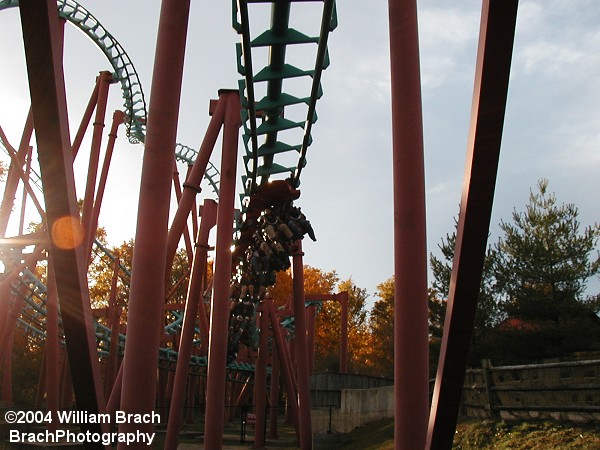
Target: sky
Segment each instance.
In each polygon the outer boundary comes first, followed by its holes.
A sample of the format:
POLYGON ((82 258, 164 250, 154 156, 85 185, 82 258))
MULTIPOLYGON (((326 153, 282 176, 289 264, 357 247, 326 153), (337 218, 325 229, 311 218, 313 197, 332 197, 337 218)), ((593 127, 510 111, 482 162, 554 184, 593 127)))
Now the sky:
MULTIPOLYGON (((313 127, 314 143, 309 147, 307 165, 302 172, 299 205, 313 224, 318 242, 304 241, 304 263, 325 271, 335 270, 342 281, 350 278, 370 295, 369 302, 376 300, 377 285, 393 276, 393 227, 388 16, 387 2, 381 0, 365 2, 337 0, 338 28, 329 36, 330 67, 322 74, 323 96, 317 105, 318 121, 313 127)), ((539 178, 547 178, 559 202, 576 204, 583 227, 600 221, 598 198, 600 191, 600 60, 600 5, 594 0, 524 0, 520 1, 504 131, 489 241, 494 244, 500 235, 499 220, 510 221, 514 209, 523 210, 539 178)), ((468 134, 481 6, 481 0, 425 0, 418 2, 418 11, 424 130, 428 251, 439 256, 438 245, 446 234, 452 232, 460 200, 468 134)), ((237 88, 235 45, 240 39, 231 26, 231 3, 192 1, 177 141, 198 149, 208 123, 208 104, 221 88, 237 88)), ((80 0, 125 49, 134 64, 149 103, 160 1, 80 0)), ((129 144, 121 131, 116 149, 99 223, 107 229, 109 242, 115 245, 134 237, 143 146, 129 144)), ((0 10, 0 124, 13 144, 17 146, 29 103, 18 10, 0 10)), ((76 130, 99 70, 111 70, 102 53, 74 27, 67 27, 65 49, 65 73, 72 137, 76 130)), ((301 31, 318 29, 318 19, 292 6, 291 25, 301 31)), ((108 118, 122 103, 118 86, 111 87, 108 118)), ((251 31, 256 32, 268 16, 251 8, 251 31)), ((86 172, 85 156, 76 161, 76 179, 86 172)), ((600 290, 599 277, 589 283, 595 294, 600 290)), ((83 185, 78 180, 78 196, 83 197, 83 185)), ((218 150, 211 161, 219 167, 218 150)), ((209 188, 201 195, 211 196, 209 188)))

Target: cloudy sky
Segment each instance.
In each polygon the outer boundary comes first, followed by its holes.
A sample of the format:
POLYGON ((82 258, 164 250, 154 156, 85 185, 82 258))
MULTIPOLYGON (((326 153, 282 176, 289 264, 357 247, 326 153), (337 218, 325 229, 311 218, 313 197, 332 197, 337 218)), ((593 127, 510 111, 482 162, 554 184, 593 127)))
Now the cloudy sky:
MULTIPOLYGON (((377 285, 393 275, 390 92, 387 1, 337 1, 339 26, 329 39, 331 65, 322 76, 324 95, 317 106, 319 119, 313 128, 314 139, 302 177, 300 205, 314 225, 319 242, 305 244, 305 263, 327 271, 335 269, 342 280, 352 277, 355 283, 369 292, 373 301, 377 285)), ((509 220, 513 209, 523 210, 531 189, 544 176, 560 201, 578 205, 583 226, 600 221, 598 198, 600 191, 600 108, 597 104, 600 94, 600 7, 595 0, 521 0, 519 11, 505 127, 490 238, 495 243, 500 219, 509 220)), ((469 122, 481 4, 480 0, 447 1, 427 0, 419 1, 419 11, 426 166, 428 250, 437 254, 440 239, 452 230, 459 204, 469 122)), ((178 138, 179 143, 198 148, 208 122, 208 101, 217 96, 217 89, 237 87, 235 44, 240 39, 232 28, 230 2, 192 2, 178 138)), ((80 0, 82 4, 106 27, 125 49, 136 68, 149 101, 160 1, 80 0)), ((16 146, 29 104, 17 9, 0 11, 0 124, 16 146)), ((121 132, 100 221, 107 229, 109 241, 115 245, 134 236, 142 147, 128 144, 121 132)), ((79 32, 70 26, 66 35, 65 66, 72 136, 76 129, 98 72, 111 69, 101 52, 79 32)), ((291 18, 293 28, 312 32, 319 27, 315 17, 293 6, 291 18)), ((121 106, 120 91, 113 85, 109 112, 121 106)), ((260 14, 255 14, 253 33, 259 31, 260 14)), ((85 173, 85 160, 77 161, 78 173, 85 173)), ((215 151, 214 164, 220 159, 215 151)))

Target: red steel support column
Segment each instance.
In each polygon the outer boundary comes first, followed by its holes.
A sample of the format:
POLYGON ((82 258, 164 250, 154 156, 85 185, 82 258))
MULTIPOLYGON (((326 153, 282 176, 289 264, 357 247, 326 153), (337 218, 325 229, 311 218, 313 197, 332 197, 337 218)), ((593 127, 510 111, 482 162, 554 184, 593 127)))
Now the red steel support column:
POLYGON ((196 159, 192 168, 183 185, 184 189, 168 235, 167 262, 171 262, 176 252, 177 246, 196 197, 200 190, 200 185, 206 171, 207 166, 224 120, 226 105, 226 99, 219 99, 217 102, 196 159))
POLYGON ((72 376, 68 360, 68 355, 66 355, 63 348, 62 363, 61 385, 60 398, 60 407, 62 410, 69 409, 73 409, 73 387, 72 376))
MULTIPOLYGON (((85 270, 86 265, 82 245, 84 237, 80 226, 70 148, 66 99, 62 66, 62 52, 61 29, 55 2, 51 0, 31 0, 19 3, 34 123, 38 145, 38 156, 42 175, 53 268, 56 275, 57 286, 66 345, 72 371, 78 375, 73 378, 78 409, 93 415, 104 411, 104 402, 96 351, 96 343, 85 270)), ((81 424, 82 431, 101 432, 108 428, 104 424, 81 424)), ((101 444, 89 443, 86 448, 102 448, 101 444)))
POLYGON ((106 408, 106 412, 114 416, 115 411, 120 410, 121 395, 122 391, 123 368, 123 364, 121 363, 114 382, 112 388, 110 395, 107 399, 106 408))
MULTIPOLYGON (((23 183, 23 188, 31 198, 35 206, 43 221, 45 220, 45 213, 38 199, 29 182, 29 174, 24 171, 23 167, 25 164, 24 160, 21 156, 26 156, 29 151, 29 147, 22 154, 21 149, 17 152, 9 143, 1 127, 0 128, 0 139, 5 144, 5 148, 8 153, 11 160, 9 171, 9 177, 12 171, 23 183)), ((11 205, 7 213, 6 220, 8 220, 14 204, 14 193, 12 193, 11 205)), ((2 211, 4 211, 5 206, 3 202, 2 211)), ((16 189, 16 184, 10 187, 16 189)), ((6 233, 5 229, 1 232, 6 233)))
POLYGON ((479 291, 487 243, 502 136, 517 13, 518 0, 484 0, 483 5, 467 156, 449 295, 441 351, 432 404, 427 445, 427 449, 451 448, 455 431, 479 291))
POLYGON ((224 126, 219 201, 217 224, 216 251, 213 283, 214 283, 210 325, 210 337, 208 358, 207 387, 204 448, 218 450, 222 449, 222 439, 224 423, 224 409, 229 309, 229 290, 232 266, 231 246, 233 235, 234 208, 238 138, 240 119, 240 101, 238 91, 223 91, 220 96, 227 101, 224 126))
POLYGON ((125 115, 122 111, 118 110, 113 113, 111 129, 109 133, 109 138, 101 171, 93 207, 90 230, 94 233, 89 236, 89 244, 87 249, 88 253, 87 255, 89 261, 91 253, 99 218, 101 206, 104 195, 107 178, 117 136, 118 127, 124 123, 125 115))
POLYGON ((118 357, 120 325, 121 307, 118 303, 117 298, 118 276, 120 268, 120 260, 117 256, 114 261, 113 268, 113 274, 111 282, 111 289, 109 297, 109 310, 108 315, 111 328, 111 338, 109 348, 109 352, 108 361, 106 367, 104 383, 105 397, 108 398, 112 390, 117 373, 118 363, 118 357))
POLYGON ((271 438, 277 438, 278 430, 277 422, 278 420, 278 413, 279 399, 280 385, 279 381, 280 375, 280 369, 281 359, 280 359, 277 351, 272 351, 272 360, 271 369, 270 386, 269 401, 270 413, 269 436, 271 438))
POLYGON ((394 215, 395 331, 394 359, 395 379, 395 449, 422 449, 425 444, 428 414, 428 321, 425 198, 422 115, 416 0, 389 0, 392 112, 394 215))
POLYGON ((344 374, 348 373, 348 292, 344 291, 336 294, 341 306, 341 314, 340 321, 341 319, 340 336, 340 373, 344 374))
MULTIPOLYGON (((202 218, 196 242, 196 251, 193 259, 191 277, 188 290, 178 353, 177 363, 166 437, 164 449, 169 450, 175 450, 177 446, 177 440, 181 427, 182 422, 185 391, 189 375, 190 358, 192 351, 192 343, 195 333, 195 329, 199 306, 203 307, 202 289, 204 270, 205 272, 209 233, 216 223, 217 204, 212 200, 206 200, 202 209, 202 218)), ((206 323, 204 309, 200 312, 206 323)), ((206 330, 202 334, 202 340, 205 337, 206 330)))
MULTIPOLYGON (((149 414, 153 412, 156 395, 158 352, 162 330, 163 307, 165 294, 165 265, 171 181, 180 99, 190 2, 189 0, 178 1, 164 0, 161 7, 154 65, 140 193, 135 245, 133 256, 126 345, 123 366, 123 377, 120 409, 128 413, 149 414)), ((153 424, 139 424, 127 423, 120 426, 120 432, 152 432, 153 424)), ((145 449, 147 444, 140 442, 127 446, 121 443, 118 449, 145 449)))
MULTIPOLYGON (((25 228, 25 223, 26 207, 28 195, 27 191, 25 189, 22 191, 21 200, 18 233, 18 234, 23 236, 25 228)), ((33 146, 29 145, 25 157, 25 166, 24 173, 27 178, 23 181, 28 184, 31 170, 33 155, 33 146)))
MULTIPOLYGON (((12 360, 15 329, 18 318, 25 303, 21 295, 16 295, 14 302, 7 314, 4 330, 0 335, 0 362, 4 361, 4 370, 2 384, 2 393, 0 398, 4 405, 8 406, 12 406, 12 360)), ((8 306, 10 302, 11 288, 10 283, 3 284, 0 287, 0 302, 4 303, 8 306)), ((20 287, 21 294, 24 294, 24 287, 20 287)))
POLYGON ((194 423, 194 403, 195 395, 197 384, 197 377, 191 374, 188 377, 188 386, 186 404, 186 421, 189 425, 194 423))
POLYGON ((295 339, 295 346, 297 367, 298 403, 300 434, 300 445, 302 450, 308 450, 312 449, 312 428, 310 410, 310 401, 307 342, 306 331, 306 312, 304 290, 303 255, 301 241, 297 241, 293 255, 293 289, 294 311, 295 339))
POLYGON ((87 180, 82 211, 82 224, 83 228, 86 233, 86 249, 91 246, 96 230, 92 230, 93 221, 92 217, 97 178, 102 140, 102 134, 104 129, 107 103, 110 82, 112 79, 110 72, 104 71, 99 74, 97 82, 99 86, 95 120, 93 124, 93 131, 89 162, 88 167, 87 180))
MULTIPOLYGON (((5 235, 11 213, 13 209, 18 183, 21 178, 16 167, 15 160, 9 166, 3 195, 2 206, 0 209, 0 237, 5 237, 5 235)), ((23 160, 29 148, 29 143, 31 139, 33 131, 33 126, 32 113, 30 108, 28 115, 17 154, 17 160, 23 160)), ((9 142, 4 142, 5 147, 9 147, 9 142)), ((4 140, 4 133, 2 133, 2 140, 4 140)))
POLYGON ((259 348, 255 371, 254 388, 254 397, 256 421, 255 426, 255 430, 254 449, 264 449, 266 441, 265 431, 266 427, 266 395, 267 373, 267 367, 269 348, 268 344, 269 328, 269 313, 266 305, 263 301, 256 310, 260 313, 259 324, 260 331, 259 340, 259 348))
MULTIPOLYGON (((13 304, 13 307, 9 309, 11 290, 11 284, 25 268, 33 269, 42 255, 44 249, 42 245, 37 245, 34 251, 29 255, 21 263, 14 267, 11 267, 9 272, 0 283, 0 318, 0 361, 5 352, 9 347, 9 342, 13 333, 17 318, 20 313, 20 309, 15 309, 17 304, 13 304)), ((19 296, 17 296, 17 302, 20 303, 19 296)))
MULTIPOLYGON (((178 204, 181 200, 182 192, 182 188, 179 175, 178 167, 176 162, 174 162, 173 169, 173 186, 178 204)), ((193 260, 193 253, 192 244, 189 227, 184 225, 183 230, 183 235, 186 252, 189 261, 193 260)), ((167 242, 167 259, 169 255, 169 236, 167 242)), ((167 265, 167 270, 171 270, 172 262, 167 265)), ((167 280, 170 278, 167 276, 167 280)))
POLYGON ((4 359, 0 358, 0 363, 3 369, 2 384, 0 395, 0 399, 5 407, 9 407, 13 405, 12 388, 12 354, 14 343, 14 334, 9 335, 8 343, 9 347, 5 353, 4 359))
MULTIPOLYGON (((2 395, 1 399, 6 406, 12 406, 12 372, 11 363, 12 359, 15 329, 18 318, 20 315, 25 302, 21 296, 17 295, 8 316, 5 329, 1 341, 0 362, 4 357, 4 377, 2 387, 2 395)), ((4 298, 0 297, 0 301, 8 301, 8 298, 4 298)), ((22 294, 25 289, 21 288, 22 294)))
POLYGON ((10 305, 10 301, 12 293, 11 281, 0 283, 0 341, 3 345, 0 348, 0 361, 2 360, 5 350, 8 349, 8 341, 4 342, 4 335, 9 336, 10 335, 8 327, 9 319, 10 305))
POLYGON ((315 326, 316 306, 312 304, 306 307, 307 323, 307 347, 308 355, 309 375, 314 373, 315 351, 315 326))
POLYGON ((275 304, 272 300, 269 304, 271 327, 275 344, 283 372, 285 388, 287 392, 288 414, 291 418, 294 424, 298 440, 300 437, 300 429, 298 423, 298 415, 297 392, 294 383, 294 374, 288 348, 284 340, 278 318, 276 312, 275 304))
POLYGON ((84 112, 80 125, 72 143, 71 148, 73 160, 75 160, 86 132, 93 113, 96 106, 98 96, 99 88, 99 79, 97 78, 95 83, 94 88, 85 111, 84 112))
POLYGON ((47 425, 47 429, 57 429, 58 423, 58 418, 56 413, 59 409, 59 394, 60 390, 59 385, 59 352, 58 307, 58 295, 55 274, 53 268, 52 260, 50 259, 48 267, 46 314, 46 340, 45 344, 46 366, 46 410, 52 413, 52 422, 47 425))

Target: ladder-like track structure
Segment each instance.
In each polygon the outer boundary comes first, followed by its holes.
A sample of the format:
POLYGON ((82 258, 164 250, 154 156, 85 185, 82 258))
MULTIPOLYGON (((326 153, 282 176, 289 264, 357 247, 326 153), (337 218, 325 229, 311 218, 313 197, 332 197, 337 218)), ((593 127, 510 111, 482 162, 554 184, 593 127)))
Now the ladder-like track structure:
MULTIPOLYGON (((239 33, 241 42, 236 45, 238 73, 242 76, 238 86, 241 99, 245 172, 242 176, 243 190, 240 194, 241 210, 245 214, 252 198, 269 182, 282 177, 293 192, 300 184, 300 174, 306 163, 307 150, 312 143, 311 129, 317 119, 316 102, 322 97, 321 74, 329 65, 327 46, 329 33, 338 26, 334 0, 298 0, 286 2, 279 1, 233 0, 232 5, 232 26, 239 33), (321 3, 319 35, 311 36, 289 26, 292 7, 306 8, 310 3, 313 11, 321 3), (261 3, 271 3, 271 23, 268 29, 254 36, 250 31, 251 8, 261 3), (303 61, 314 61, 309 67, 302 67, 286 58, 290 47, 302 48, 305 54, 303 61), (308 92, 300 92, 295 80, 304 80, 304 87, 308 86, 308 92), (269 58, 260 65, 258 54, 264 55, 268 49, 269 58)), ((90 12, 73 0, 56 0, 59 16, 85 34, 103 53, 111 65, 113 80, 119 83, 123 97, 128 140, 132 143, 144 143, 147 111, 142 85, 132 61, 117 40, 90 12)), ((24 302, 17 322, 17 330, 40 342, 46 338, 45 322, 47 287, 31 271, 26 270, 23 277, 13 286, 13 292, 24 302)), ((112 336, 110 328, 95 319, 96 333, 99 355, 106 355, 112 336)), ((197 150, 178 143, 175 148, 175 157, 179 161, 193 166, 198 154, 197 150)), ((210 161, 204 176, 218 196, 219 170, 210 161)), ((177 333, 181 326, 183 311, 169 311, 175 319, 165 327, 165 334, 177 333)), ((96 239, 94 251, 111 262, 116 259, 109 250, 96 239)), ((229 368, 235 371, 254 371, 254 365, 230 361, 229 368)), ((160 351, 160 361, 175 361, 177 352, 163 347, 160 351)), ((17 7, 19 0, 0 0, 0 10, 17 7)), ((29 176, 34 185, 41 190, 41 176, 32 168, 29 176)), ((193 357, 192 366, 205 366, 207 362, 205 357, 193 357)), ((129 271, 121 264, 119 273, 124 283, 130 277, 129 271)), ((286 318, 281 324, 293 332, 293 318, 286 318)), ((125 336, 118 335, 119 347, 123 353, 125 336)), ((244 215, 239 213, 238 229, 244 226, 244 215)), ((7 152, 0 141, 0 148, 7 152)))

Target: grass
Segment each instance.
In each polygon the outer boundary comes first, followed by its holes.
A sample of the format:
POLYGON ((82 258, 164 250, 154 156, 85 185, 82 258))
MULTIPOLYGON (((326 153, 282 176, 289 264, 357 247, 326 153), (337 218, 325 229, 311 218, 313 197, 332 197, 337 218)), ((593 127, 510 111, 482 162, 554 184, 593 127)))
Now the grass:
MULTIPOLYGON (((550 422, 509 422, 485 420, 461 422, 458 426, 454 441, 453 449, 468 450, 568 450, 572 449, 585 450, 600 449, 600 425, 596 424, 590 425, 550 422)), ((392 450, 394 446, 393 439, 394 427, 393 420, 388 419, 372 423, 356 429, 341 443, 321 443, 314 447, 318 450, 331 450, 335 449, 352 450, 392 450)))
POLYGON ((600 425, 596 424, 591 425, 551 422, 517 422, 471 421, 458 424, 453 448, 465 450, 478 449, 510 450, 519 449, 537 450, 560 449, 578 449, 585 450, 600 449, 600 425))

